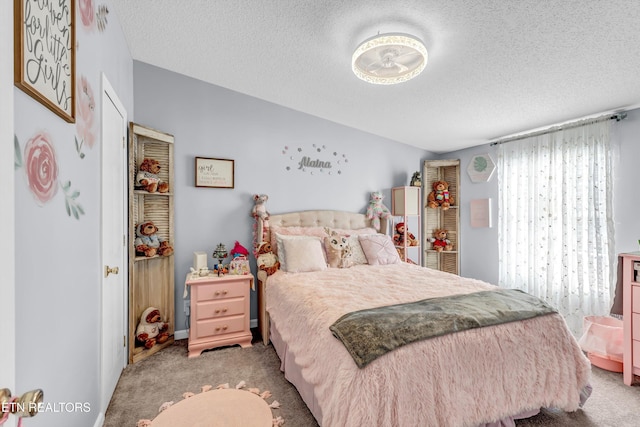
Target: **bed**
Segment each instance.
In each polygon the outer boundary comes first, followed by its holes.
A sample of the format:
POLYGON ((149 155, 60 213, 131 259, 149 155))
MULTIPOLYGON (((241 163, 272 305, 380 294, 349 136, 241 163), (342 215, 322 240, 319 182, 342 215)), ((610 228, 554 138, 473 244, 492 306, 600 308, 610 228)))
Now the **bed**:
POLYGON ((555 313, 447 334, 403 345, 359 367, 354 357, 330 329, 342 316, 376 307, 403 305, 417 301, 493 291, 499 288, 488 283, 402 262, 392 262, 394 258, 375 260, 363 263, 360 251, 370 239, 380 241, 386 238, 387 223, 383 221, 378 235, 364 214, 325 210, 296 212, 271 216, 268 221, 258 221, 255 232, 258 240, 270 241, 285 267, 271 276, 259 271, 259 312, 260 328, 265 344, 271 341, 281 361, 281 368, 286 378, 295 386, 320 426, 514 426, 514 419, 532 416, 542 408, 556 408, 566 411, 578 410, 590 393, 590 364, 559 314, 555 313), (296 257, 316 251, 323 234, 332 231, 362 244, 350 268, 323 268, 303 257, 302 266, 296 257))

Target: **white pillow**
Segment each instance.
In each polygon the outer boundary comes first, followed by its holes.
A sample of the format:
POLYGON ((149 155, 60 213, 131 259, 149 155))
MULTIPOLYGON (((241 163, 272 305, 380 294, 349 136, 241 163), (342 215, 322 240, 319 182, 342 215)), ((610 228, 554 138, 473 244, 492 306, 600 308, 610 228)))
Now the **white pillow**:
POLYGON ((369 264, 372 265, 383 265, 400 263, 401 260, 390 236, 383 234, 377 234, 373 235, 358 235, 359 241, 369 264))
MULTIPOLYGON (((285 271, 287 271, 286 264, 286 255, 284 247, 284 240, 298 240, 313 239, 317 240, 321 242, 323 238, 319 237, 315 237, 304 235, 285 235, 278 233, 275 234, 276 238, 276 250, 279 258, 280 264, 280 268, 285 271)), ((326 255, 324 255, 324 248, 323 250, 323 255, 326 261, 326 255)))
POLYGON ((352 255, 351 257, 354 265, 367 264, 368 262, 359 240, 358 235, 350 235, 347 240, 352 250, 352 255))
POLYGON ((305 272, 326 270, 327 266, 323 248, 319 239, 306 237, 301 239, 283 239, 283 244, 285 263, 286 269, 282 267, 282 259, 281 262, 281 269, 288 272, 305 272))

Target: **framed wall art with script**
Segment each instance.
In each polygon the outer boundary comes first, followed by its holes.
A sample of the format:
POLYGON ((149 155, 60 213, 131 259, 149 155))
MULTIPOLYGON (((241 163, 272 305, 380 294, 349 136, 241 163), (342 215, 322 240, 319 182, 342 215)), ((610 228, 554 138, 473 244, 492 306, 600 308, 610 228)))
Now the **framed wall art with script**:
POLYGON ((15 85, 68 122, 75 123, 75 0, 14 0, 14 27, 15 31, 14 68, 14 77, 15 85))

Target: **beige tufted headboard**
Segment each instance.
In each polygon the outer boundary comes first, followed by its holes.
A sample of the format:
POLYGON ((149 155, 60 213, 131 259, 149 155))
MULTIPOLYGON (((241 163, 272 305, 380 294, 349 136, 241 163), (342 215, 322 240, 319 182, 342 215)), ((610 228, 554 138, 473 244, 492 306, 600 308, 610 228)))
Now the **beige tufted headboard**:
MULTIPOLYGON (((367 219, 365 214, 331 210, 309 210, 273 215, 271 215, 268 221, 268 226, 295 227, 326 227, 340 229, 357 229, 371 227, 371 221, 367 219)), ((264 236, 260 240, 265 241, 269 241, 268 228, 267 226, 265 235, 265 222, 258 219, 256 234, 258 236, 264 236)), ((388 228, 388 219, 381 219, 381 227, 380 232, 386 235, 388 228)))

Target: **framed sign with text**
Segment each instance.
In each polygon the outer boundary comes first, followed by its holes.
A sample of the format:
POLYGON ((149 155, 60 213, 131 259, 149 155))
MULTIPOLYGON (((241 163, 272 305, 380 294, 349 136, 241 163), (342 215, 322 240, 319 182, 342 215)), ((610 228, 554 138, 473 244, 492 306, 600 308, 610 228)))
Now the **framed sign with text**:
POLYGON ((234 188, 234 160, 210 158, 196 157, 195 160, 195 186, 198 187, 225 188, 234 188))
POLYGON ((75 123, 75 0, 58 0, 52 1, 30 0, 14 0, 14 79, 15 85, 68 122, 75 123))

